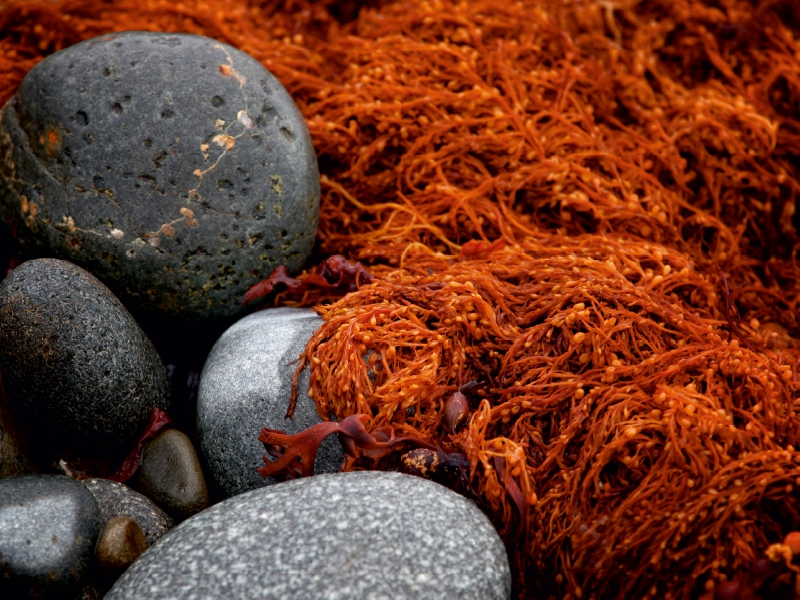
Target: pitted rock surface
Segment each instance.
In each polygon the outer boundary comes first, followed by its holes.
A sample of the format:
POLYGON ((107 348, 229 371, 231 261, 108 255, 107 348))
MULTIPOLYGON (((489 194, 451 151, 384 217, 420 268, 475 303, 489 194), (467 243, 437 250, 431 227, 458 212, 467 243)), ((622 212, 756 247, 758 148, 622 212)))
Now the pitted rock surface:
POLYGON ((0 114, 0 222, 9 223, 28 252, 70 260, 95 274, 126 302, 189 319, 228 317, 242 313, 241 300, 246 290, 283 263, 289 271, 299 270, 311 249, 317 229, 320 191, 316 157, 305 122, 285 89, 258 61, 234 48, 202 36, 142 32, 106 34, 49 56, 30 71, 0 114))
POLYGON ((503 599, 510 597, 510 570, 504 545, 485 515, 473 503, 435 483, 400 473, 351 472, 316 476, 255 490, 216 505, 181 524, 150 549, 120 578, 107 596, 106 600, 175 598, 306 599, 503 599))
POLYGON ((139 432, 155 407, 167 408, 170 390, 166 370, 152 344, 117 298, 99 281, 86 271, 68 262, 54 259, 39 259, 23 263, 0 283, 0 366, 6 391, 13 402, 37 426, 37 433, 59 441, 63 450, 71 448, 100 449, 125 448, 139 432))
MULTIPOLYGON (((264 445, 257 440, 262 428, 278 429, 293 435, 321 422, 314 401, 308 397, 309 369, 304 369, 299 380, 297 405, 293 421, 285 419, 296 361, 309 339, 322 323, 321 318, 309 309, 283 307, 263 310, 243 318, 226 330, 212 349, 201 373, 197 407, 197 429, 201 452, 205 458, 212 478, 223 496, 228 497, 275 482, 272 478, 264 478, 256 470, 263 465, 264 445)), ((331 473, 340 470, 344 455, 336 436, 330 436, 320 445, 315 462, 315 473, 331 473)))
POLYGON ((102 525, 98 509, 92 494, 79 482, 59 475, 26 475, 0 480, 0 598, 37 597, 64 597, 67 591, 76 587, 89 566, 102 525))
POLYGON ((89 478, 81 481, 93 495, 99 507, 103 523, 112 518, 121 516, 130 518, 137 522, 141 528, 149 545, 153 545, 158 540, 168 531, 174 527, 174 523, 168 515, 148 498, 121 483, 101 478, 89 478))

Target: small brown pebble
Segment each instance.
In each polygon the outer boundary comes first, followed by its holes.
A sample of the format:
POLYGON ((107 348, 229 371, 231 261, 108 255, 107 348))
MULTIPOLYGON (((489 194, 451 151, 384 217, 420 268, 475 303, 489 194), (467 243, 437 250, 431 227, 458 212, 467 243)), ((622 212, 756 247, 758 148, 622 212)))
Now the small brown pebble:
POLYGON ((100 536, 95 553, 97 564, 102 569, 110 571, 123 571, 135 561, 149 546, 142 530, 136 521, 128 517, 116 516, 107 521, 100 536))
POLYGON ((456 391, 446 401, 444 413, 443 422, 447 430, 451 433, 456 433, 461 425, 469 415, 470 409, 466 398, 461 392, 456 391))

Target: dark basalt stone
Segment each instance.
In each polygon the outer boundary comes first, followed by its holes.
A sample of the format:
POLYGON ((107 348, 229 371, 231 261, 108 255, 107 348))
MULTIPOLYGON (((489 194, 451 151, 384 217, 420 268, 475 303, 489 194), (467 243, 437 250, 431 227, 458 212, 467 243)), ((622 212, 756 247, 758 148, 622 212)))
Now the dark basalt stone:
POLYGON ((0 114, 0 222, 7 224, 28 253, 71 260, 96 275, 127 303, 187 320, 228 317, 241 313, 243 292, 283 263, 291 272, 299 269, 311 250, 317 229, 320 196, 317 163, 307 126, 292 100, 280 83, 255 59, 225 44, 201 36, 138 32, 103 35, 52 55, 32 69, 0 114))
POLYGON ((6 392, 39 437, 61 445, 60 449, 126 449, 145 424, 154 407, 166 408, 169 402, 169 383, 166 371, 153 345, 120 302, 101 282, 84 270, 68 262, 54 259, 39 259, 23 263, 0 284, 0 367, 6 392))
POLYGON ((79 482, 59 475, 26 475, 0 480, 0 598, 41 597, 68 598, 70 589, 74 592, 89 566, 102 525, 98 508, 91 493, 79 482))

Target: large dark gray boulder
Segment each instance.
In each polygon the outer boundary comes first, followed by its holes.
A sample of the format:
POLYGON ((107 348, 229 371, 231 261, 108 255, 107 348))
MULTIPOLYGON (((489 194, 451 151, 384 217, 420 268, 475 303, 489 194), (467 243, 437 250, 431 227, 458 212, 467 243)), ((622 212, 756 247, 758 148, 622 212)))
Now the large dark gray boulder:
POLYGON ((170 390, 166 371, 153 345, 118 299, 99 281, 86 271, 68 262, 54 259, 39 259, 23 263, 0 283, 0 369, 6 391, 13 402, 36 428, 36 434, 58 443, 61 450, 126 448, 140 431, 155 407, 167 408, 170 390))
MULTIPOLYGON (((210 475, 224 498, 274 483, 272 478, 264 479, 257 469, 263 466, 264 445, 257 440, 262 428, 278 429, 294 435, 320 422, 314 401, 308 397, 309 369, 305 368, 299 380, 297 406, 293 420, 285 419, 297 360, 309 339, 322 323, 321 318, 309 309, 283 307, 263 310, 243 318, 226 330, 214 346, 205 363, 200 379, 197 407, 197 430, 201 451, 208 465, 210 475)), ((320 445, 315 462, 315 473, 337 472, 343 461, 344 454, 336 436, 330 436, 320 445)))
POLYGON ((59 475, 25 475, 0 480, 0 598, 39 597, 65 597, 69 590, 74 590, 89 567, 102 526, 99 510, 91 493, 79 482, 59 475))
POLYGON ((144 308, 191 319, 227 317, 241 313, 243 292, 283 263, 290 271, 299 270, 312 247, 317 228, 320 191, 316 158, 306 124, 287 92, 263 66, 250 56, 215 40, 193 35, 139 32, 102 35, 52 55, 32 69, 0 114, 0 222, 10 224, 27 252, 66 259, 87 268, 124 300, 144 308))
POLYGON ((219 503, 179 525, 149 550, 125 573, 106 596, 107 600, 135 599, 139 600, 205 598, 334 600, 355 598, 499 600, 509 598, 511 585, 509 564, 503 543, 485 515, 472 502, 431 481, 397 473, 357 472, 320 475, 262 488, 219 503))

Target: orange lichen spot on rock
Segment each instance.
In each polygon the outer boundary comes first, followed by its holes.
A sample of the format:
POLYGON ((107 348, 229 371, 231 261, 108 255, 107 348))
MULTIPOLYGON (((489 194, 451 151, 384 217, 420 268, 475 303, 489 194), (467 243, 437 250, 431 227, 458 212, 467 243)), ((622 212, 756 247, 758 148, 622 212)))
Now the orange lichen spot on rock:
POLYGON ((221 147, 228 151, 233 149, 235 145, 235 139, 231 136, 227 134, 221 133, 212 138, 212 141, 221 147))
POLYGON ((197 226, 198 222, 194 217, 194 212, 190 209, 183 206, 180 210, 180 214, 186 217, 186 221, 188 226, 192 227, 197 226))
POLYGON ((48 154, 51 154, 59 148, 61 143, 61 136, 58 130, 54 128, 50 128, 47 132, 45 138, 45 147, 48 154))

